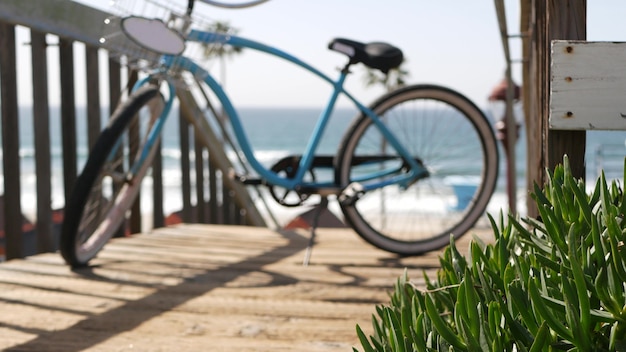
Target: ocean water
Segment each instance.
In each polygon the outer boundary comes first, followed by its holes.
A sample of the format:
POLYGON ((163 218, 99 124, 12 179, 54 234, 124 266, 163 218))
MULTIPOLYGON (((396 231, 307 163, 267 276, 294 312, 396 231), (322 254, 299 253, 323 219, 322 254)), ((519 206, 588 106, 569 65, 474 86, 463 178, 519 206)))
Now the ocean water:
MULTIPOLYGON (((257 157, 263 164, 269 166, 286 155, 303 153, 320 111, 316 109, 300 108, 245 108, 240 111, 241 118, 257 157)), ((589 131, 587 135, 587 146, 586 159, 588 183, 594 183, 598 176, 600 170, 604 170, 609 179, 621 179, 623 175, 623 165, 626 154, 625 131, 589 131)), ((180 194, 181 173, 179 168, 181 155, 178 138, 178 118, 173 116, 169 119, 163 141, 165 206, 166 213, 177 211, 183 206, 180 194)), ((22 107, 20 111, 21 177, 23 213, 32 218, 36 207, 33 128, 32 113, 30 107, 22 107)), ((64 207, 60 128, 60 111, 57 107, 50 110, 52 180, 52 207, 57 209, 64 207)), ((319 153, 333 155, 337 149, 344 132, 356 114, 352 109, 339 109, 331 121, 324 135, 319 153)), ((519 211, 523 214, 525 203, 525 159, 526 155, 525 132, 523 127, 516 148, 516 164, 519 211)), ((506 208, 505 179, 506 172, 504 154, 502 149, 500 153, 501 160, 498 187, 488 210, 490 212, 497 212, 502 208, 506 208)), ((85 109, 77 109, 78 150, 79 160, 78 170, 81 170, 88 154, 85 129, 86 124, 85 109)), ((267 202, 278 217, 287 218, 305 210, 296 208, 286 208, 276 205, 270 198, 267 202)), ((143 197, 142 202, 146 203, 143 209, 151 209, 150 198, 143 197)), ((108 115, 108 109, 102 111, 103 125, 108 115)), ((151 180, 149 176, 143 186, 150 187, 151 180)), ((234 158, 236 153, 230 150, 229 155, 234 158)), ((3 182, 0 182, 0 192, 3 193, 3 182)))

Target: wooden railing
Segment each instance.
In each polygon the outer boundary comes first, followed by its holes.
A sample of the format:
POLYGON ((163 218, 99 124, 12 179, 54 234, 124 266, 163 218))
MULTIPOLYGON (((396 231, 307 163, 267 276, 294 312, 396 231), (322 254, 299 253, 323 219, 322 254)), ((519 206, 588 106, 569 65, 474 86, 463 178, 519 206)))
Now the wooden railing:
MULTIPOLYGON (((102 60, 103 49, 99 48, 99 26, 109 14, 68 0, 2 0, 0 4, 0 100, 2 124, 2 149, 4 186, 3 203, 4 209, 0 209, 6 259, 20 258, 31 254, 56 250, 59 230, 60 211, 53 209, 52 188, 51 139, 60 138, 62 150, 62 178, 63 196, 68 197, 79 171, 78 139, 77 124, 85 124, 87 144, 92 145, 109 113, 125 94, 124 87, 137 75, 113 59, 102 60), (36 223, 30 228, 22 216, 24 188, 21 184, 20 125, 32 117, 36 185, 36 223), (51 109, 57 109, 50 100, 57 100, 60 107, 60 126, 51 126, 51 109), (18 72, 27 68, 33 71, 31 81, 18 80, 18 72), (18 94, 22 85, 32 85, 32 96, 25 97, 18 94), (21 116, 23 101, 32 103, 31 116, 21 116), (31 33, 28 43, 17 42, 16 32, 31 33), (26 43, 30 46, 30 59, 26 60, 18 54, 26 43), (57 80, 52 80, 50 71, 59 72, 57 80), (84 102, 78 102, 77 96, 84 97, 84 102), (83 79, 85 84, 75 84, 83 79), (60 129, 60 136, 53 135, 60 129)), ((195 118, 192 114, 198 110, 193 101, 180 108, 181 185, 182 209, 178 215, 183 222, 264 225, 264 221, 245 188, 219 175, 227 175, 230 165, 221 147, 221 139, 212 135, 194 137, 187 121, 195 118), (190 155, 196 155, 192 161, 190 155)), ((158 155, 152 169, 153 187, 151 196, 153 203, 151 228, 166 226, 162 177, 162 156, 158 155)), ((137 201, 127 227, 131 233, 142 232, 141 202, 137 201)))

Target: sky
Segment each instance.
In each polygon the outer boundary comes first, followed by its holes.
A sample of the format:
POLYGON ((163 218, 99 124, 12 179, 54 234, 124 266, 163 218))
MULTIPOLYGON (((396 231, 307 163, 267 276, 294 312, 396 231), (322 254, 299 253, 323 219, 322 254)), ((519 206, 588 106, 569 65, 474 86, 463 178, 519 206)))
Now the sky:
MULTIPOLYGON (((254 8, 233 10, 218 9, 201 3, 196 5, 196 12, 211 20, 225 21, 238 30, 240 35, 284 50, 312 65, 333 78, 347 61, 343 55, 326 49, 331 38, 342 37, 364 42, 386 41, 402 49, 406 60, 405 67, 409 72, 408 83, 427 83, 443 85, 461 92, 481 107, 488 107, 487 97, 494 86, 504 77, 505 63, 494 2, 490 0, 463 1, 459 0, 272 0, 254 8)), ((290 64, 248 50, 226 61, 225 72, 218 63, 210 63, 211 70, 220 78, 224 72, 224 86, 236 106, 254 107, 261 106, 288 106, 319 107, 330 95, 329 85, 290 64)), ((587 40, 614 41, 626 41, 626 32, 622 19, 626 11, 626 3, 622 0, 600 0, 588 3, 587 40)), ((363 65, 354 66, 346 88, 363 103, 371 102, 384 91, 380 87, 365 87, 363 65)), ((510 34, 519 34, 519 0, 504 0, 510 34)), ((521 40, 510 39, 513 60, 521 60, 521 40)), ((515 63, 513 67, 513 78, 521 84, 521 64, 515 63)), ((79 0, 102 8, 107 0, 79 0)))

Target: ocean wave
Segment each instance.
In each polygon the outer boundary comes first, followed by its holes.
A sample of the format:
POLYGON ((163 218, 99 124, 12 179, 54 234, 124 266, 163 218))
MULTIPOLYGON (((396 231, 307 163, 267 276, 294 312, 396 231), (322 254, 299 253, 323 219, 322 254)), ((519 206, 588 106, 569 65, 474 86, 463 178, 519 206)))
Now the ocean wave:
MULTIPOLYGON (((269 168, 277 161, 288 155, 293 154, 293 150, 302 151, 319 111, 270 109, 264 110, 252 109, 248 111, 242 111, 242 118, 246 124, 247 137, 255 148, 255 156, 262 165, 269 168)), ((614 177, 623 177, 624 145, 624 133, 612 131, 588 131, 587 136, 587 180, 593 182, 597 177, 597 170, 604 168, 607 173, 611 170, 614 177), (600 159, 595 153, 596 145, 615 144, 617 155, 605 155, 601 164, 596 165, 595 161, 600 159)), ((165 206, 169 209, 179 208, 182 203, 180 186, 182 178, 180 167, 181 152, 177 135, 177 125, 173 117, 174 128, 163 141, 162 153, 163 157, 163 180, 166 197, 165 206)), ((20 128, 25 131, 20 133, 21 147, 19 153, 21 160, 23 207, 30 207, 36 204, 36 182, 34 160, 35 160, 34 135, 32 125, 26 124, 20 128)), ((61 139, 59 127, 61 123, 59 111, 51 109, 51 143, 50 154, 53 174, 51 179, 54 207, 63 206, 63 171, 61 139)), ((522 129, 516 155, 517 182, 520 190, 525 197, 526 156, 524 129, 522 129)), ((342 124, 336 128, 330 126, 325 131, 325 138, 335 141, 339 141, 355 113, 348 111, 345 117, 339 119, 342 124)), ((501 167, 495 199, 501 199, 506 185, 506 163, 501 150, 501 167)), ((77 153, 80 173, 88 154, 84 136, 79 136, 77 153)), ((149 191, 152 187, 152 177, 148 174, 143 185, 146 189, 144 201, 150 203, 149 191)), ((227 155, 232 161, 237 160, 237 152, 227 148, 227 155)), ((321 151, 333 154, 337 147, 333 145, 321 151)), ((21 113, 25 121, 32 121, 29 111, 21 113)), ((4 178, 0 172, 0 192, 4 193, 4 178)), ((78 122, 83 124, 86 120, 85 116, 79 116, 78 122)), ((196 155, 191 151, 189 157, 193 161, 196 155)), ((0 159, 3 159, 3 151, 0 147, 0 159)), ((191 171, 191 177, 195 179, 195 173, 191 171)), ((326 148, 325 141, 320 148, 326 148)))

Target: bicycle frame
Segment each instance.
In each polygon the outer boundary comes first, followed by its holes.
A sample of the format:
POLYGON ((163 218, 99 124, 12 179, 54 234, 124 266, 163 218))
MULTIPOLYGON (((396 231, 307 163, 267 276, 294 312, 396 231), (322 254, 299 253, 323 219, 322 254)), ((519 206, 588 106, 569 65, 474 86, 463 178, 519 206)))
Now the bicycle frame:
MULTIPOLYGON (((310 72, 332 85, 333 89, 330 97, 318 120, 300 160, 297 174, 292 178, 281 177, 261 164, 255 156, 238 114, 229 98, 220 85, 211 74, 190 59, 183 56, 174 56, 166 55, 162 56, 163 69, 167 70, 175 68, 189 72, 206 84, 216 96, 225 112, 229 117, 236 138, 244 155, 252 168, 268 183, 291 190, 301 187, 316 188, 335 186, 320 182, 303 182, 306 173, 312 165, 315 155, 325 129, 332 115, 337 100, 340 95, 347 97, 359 110, 373 121, 384 137, 410 167, 410 171, 381 181, 367 183, 362 185, 364 191, 379 188, 396 182, 401 188, 406 188, 414 181, 428 174, 427 170, 417 162, 399 142, 376 114, 360 102, 344 89, 344 83, 348 74, 347 69, 342 70, 335 81, 312 66, 281 50, 260 43, 255 41, 228 34, 192 30, 185 40, 207 44, 215 43, 231 45, 250 49, 265 53, 288 61, 310 72)), ((131 170, 136 170, 148 154, 149 148, 153 145, 159 136, 175 96, 175 83, 168 81, 170 93, 164 111, 150 133, 145 149, 131 170)), ((363 182, 399 173, 398 168, 384 170, 379 170, 355 182, 363 182)), ((153 74, 139 80, 133 89, 136 89, 152 80, 153 74)))

